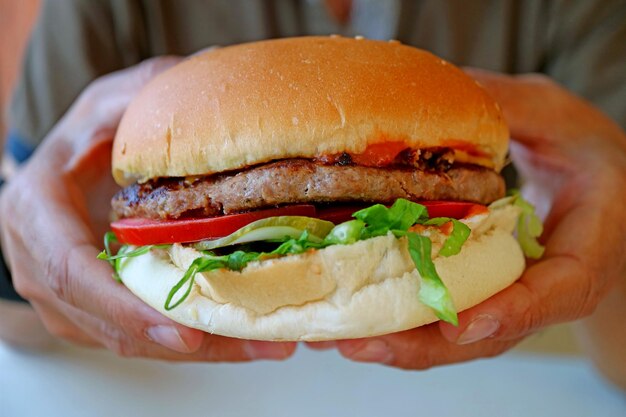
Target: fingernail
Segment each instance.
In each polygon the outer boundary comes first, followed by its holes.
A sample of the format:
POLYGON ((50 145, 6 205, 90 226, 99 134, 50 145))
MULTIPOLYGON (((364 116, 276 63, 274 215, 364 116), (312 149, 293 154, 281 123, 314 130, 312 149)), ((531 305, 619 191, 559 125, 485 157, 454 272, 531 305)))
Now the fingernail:
POLYGON ((244 350, 247 356, 251 359, 284 359, 290 355, 292 350, 289 348, 290 344, 273 342, 255 341, 247 341, 244 346, 244 350))
POLYGON ((386 343, 382 340, 377 339, 368 342, 361 348, 349 355, 350 359, 362 362, 390 363, 393 359, 393 354, 386 343))
POLYGON ((179 332, 175 327, 166 325, 157 325, 146 329, 146 337, 156 343, 178 352, 185 353, 189 353, 190 349, 181 337, 179 332))
POLYGON ((456 343, 461 345, 473 343, 482 340, 491 336, 499 329, 500 325, 499 321, 491 315, 483 314, 484 315, 479 315, 470 323, 462 334, 457 339, 456 343))

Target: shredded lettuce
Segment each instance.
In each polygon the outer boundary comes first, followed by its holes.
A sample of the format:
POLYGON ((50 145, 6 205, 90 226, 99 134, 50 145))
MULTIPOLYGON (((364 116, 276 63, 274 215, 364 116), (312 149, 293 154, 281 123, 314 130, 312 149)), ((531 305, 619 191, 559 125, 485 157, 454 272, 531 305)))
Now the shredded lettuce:
MULTIPOLYGON (((458 325, 458 319, 450 294, 438 274, 432 259, 432 244, 429 238, 408 230, 415 224, 440 226, 452 221, 453 229, 439 253, 443 257, 459 253, 470 232, 469 228, 458 220, 447 218, 428 219, 428 213, 425 206, 399 198, 390 208, 377 204, 353 213, 354 219, 337 225, 316 219, 294 216, 285 216, 265 219, 252 223, 224 238, 213 241, 205 241, 194 245, 203 255, 193 261, 181 279, 169 292, 164 306, 166 310, 172 310, 181 304, 191 293, 196 274, 224 268, 239 272, 251 262, 293 254, 298 254, 339 244, 347 245, 363 240, 391 233, 398 238, 406 238, 410 255, 421 278, 418 299, 433 310, 440 319, 458 325), (238 250, 226 255, 217 255, 209 250, 256 241, 276 243, 277 247, 269 252, 261 252, 238 250)), ((114 275, 118 281, 122 259, 142 255, 156 248, 165 248, 171 245, 150 245, 132 249, 124 244, 116 255, 111 252, 110 244, 117 241, 112 232, 105 235, 105 250, 97 257, 110 262, 114 269, 114 275)))
POLYGON ((438 254, 441 256, 447 257, 458 254, 460 252, 463 245, 468 238, 472 230, 465 224, 455 219, 443 217, 428 220, 423 224, 428 225, 442 226, 446 223, 451 222, 453 228, 451 233, 445 241, 438 254))
POLYGON ((517 222, 516 231, 518 241, 525 255, 530 258, 535 259, 541 259, 546 248, 540 244, 537 239, 543 232, 543 225, 539 217, 536 215, 534 206, 524 199, 520 194, 516 194, 513 204, 522 210, 517 222))
POLYGON ((406 231, 421 219, 427 220, 427 211, 425 206, 403 199, 399 199, 389 208, 381 204, 377 204, 354 213, 353 217, 367 224, 363 230, 361 238, 364 239, 385 235, 391 231, 396 230, 406 231))
POLYGON ((539 243, 538 239, 543 232, 543 225, 540 218, 536 214, 534 206, 522 197, 521 193, 516 189, 509 190, 507 196, 492 203, 489 207, 491 209, 498 209, 508 205, 512 205, 518 207, 521 212, 517 221, 515 232, 518 241, 526 257, 534 259, 540 259, 545 251, 545 247, 539 243))
MULTIPOLYGON (((191 293, 196 274, 224 268, 240 272, 251 262, 319 249, 338 244, 347 245, 363 240, 391 233, 398 238, 407 239, 409 253, 421 278, 418 299, 433 310, 437 317, 458 326, 458 317, 451 296, 437 272, 432 259, 432 241, 428 238, 409 229, 416 224, 426 226, 442 226, 447 223, 452 222, 452 230, 442 245, 438 255, 446 257, 458 254, 471 233, 470 227, 455 219, 443 217, 429 219, 427 209, 422 205, 399 198, 391 207, 377 204, 353 213, 354 219, 337 225, 317 219, 298 216, 282 216, 264 219, 252 223, 221 239, 200 242, 194 245, 203 255, 194 260, 181 279, 169 292, 164 306, 166 310, 172 310, 181 304, 191 293), (259 241, 274 243, 276 248, 268 252, 259 252, 248 250, 236 250, 226 255, 217 255, 210 250, 259 241)), ((526 256, 537 259, 543 255, 544 248, 537 240, 543 231, 543 227, 531 204, 522 198, 518 191, 491 204, 490 209, 498 209, 508 205, 514 205, 522 209, 516 227, 517 238, 526 256)), ((116 255, 112 253, 111 245, 118 242, 114 234, 110 232, 105 235, 104 244, 105 250, 97 257, 109 262, 114 269, 113 277, 121 282, 119 273, 123 259, 142 255, 153 249, 167 248, 172 245, 151 245, 134 248, 123 244, 116 255)))
POLYGON ((172 246, 168 244, 156 245, 148 245, 139 247, 132 250, 131 251, 129 245, 122 245, 115 256, 112 252, 111 245, 113 243, 119 243, 117 238, 113 232, 106 232, 104 239, 104 246, 105 248, 102 252, 98 254, 97 259, 108 261, 111 265, 113 269, 113 277, 116 281, 121 282, 121 278, 119 274, 121 267, 121 259, 140 256, 147 253, 153 249, 164 249, 172 246))
POLYGON ((303 231, 300 237, 297 239, 290 238, 285 241, 274 250, 266 253, 262 252, 244 251, 238 250, 228 255, 218 256, 210 252, 206 252, 200 257, 194 260, 180 281, 171 289, 165 302, 164 308, 169 311, 177 307, 187 298, 191 291, 197 273, 208 272, 213 270, 225 268, 236 271, 240 271, 246 267, 248 263, 268 258, 290 254, 298 254, 303 253, 310 249, 318 249, 324 245, 311 241, 308 231, 303 231), (181 289, 187 284, 185 292, 173 302, 173 300, 181 289))
POLYGON ((355 243, 360 239, 366 224, 362 220, 354 219, 356 220, 347 221, 336 226, 332 229, 324 239, 324 244, 328 245, 337 244, 343 244, 345 245, 355 243))
POLYGON ((418 296, 420 301, 431 308, 440 319, 458 326, 458 316, 450 295, 445 285, 439 276, 432 260, 431 251, 431 243, 430 238, 411 232, 405 234, 408 240, 408 249, 412 259, 421 277, 420 287, 418 296))
MULTIPOLYGON (((431 254, 432 246, 430 239, 413 232, 408 232, 409 228, 417 223, 426 224, 428 220, 426 208, 422 205, 399 198, 390 209, 382 205, 375 205, 357 212, 352 215, 366 224, 362 234, 366 238, 384 235, 392 233, 397 237, 406 237, 408 242, 408 248, 412 259, 421 278, 420 287, 418 297, 421 302, 433 309, 438 318, 458 326, 457 314, 450 295, 445 285, 437 273, 431 254)), ((452 240, 449 246, 448 252, 456 250, 458 244, 458 251, 469 235, 462 238, 466 230, 459 226, 456 234, 453 232, 446 241, 452 240)), ((445 219, 441 224, 448 222, 451 219, 445 219)))
POLYGON ((293 238, 297 238, 301 235, 303 231, 308 231, 310 241, 322 242, 323 238, 336 226, 331 222, 304 216, 276 216, 255 221, 220 239, 200 241, 193 246, 198 250, 211 250, 244 243, 263 241, 268 241, 284 239, 286 237, 293 238))
MULTIPOLYGON (((114 256, 111 246, 112 243, 118 243, 118 240, 115 234, 111 231, 104 234, 104 250, 96 258, 99 259, 108 261, 113 269, 113 277, 116 281, 121 282, 121 279, 118 272, 119 270, 118 266, 120 261, 108 259, 114 256)), ((122 250, 118 251, 118 254, 123 251, 122 250)))

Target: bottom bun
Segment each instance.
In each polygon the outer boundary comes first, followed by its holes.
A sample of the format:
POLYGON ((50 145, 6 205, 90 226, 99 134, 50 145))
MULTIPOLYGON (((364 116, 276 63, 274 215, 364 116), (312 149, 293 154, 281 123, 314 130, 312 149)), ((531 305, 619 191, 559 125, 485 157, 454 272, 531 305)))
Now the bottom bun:
MULTIPOLYGON (((349 245, 334 245, 321 250, 251 263, 241 272, 222 270, 198 274, 192 292, 182 304, 170 311, 164 309, 165 300, 172 287, 181 279, 187 267, 201 253, 175 244, 169 251, 153 251, 141 256, 126 259, 120 272, 124 284, 143 301, 176 322, 211 333, 238 338, 280 341, 317 341, 366 337, 409 329, 437 321, 433 311, 418 300, 420 277, 408 253, 406 241, 390 234, 349 245)), ((477 236, 474 232, 458 255, 434 258, 434 263, 440 276, 449 290, 458 312, 472 307, 513 283, 523 272, 525 262, 520 247, 507 228, 493 227, 477 236)))

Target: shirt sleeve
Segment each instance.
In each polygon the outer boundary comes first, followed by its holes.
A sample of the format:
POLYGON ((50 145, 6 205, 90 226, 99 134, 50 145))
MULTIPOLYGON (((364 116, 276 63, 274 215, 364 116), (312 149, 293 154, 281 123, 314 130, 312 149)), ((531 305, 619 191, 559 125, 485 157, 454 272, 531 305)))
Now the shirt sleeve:
POLYGON ((546 73, 575 93, 589 100, 626 129, 626 84, 625 80, 626 70, 626 0, 609 0, 597 1, 578 0, 552 2, 552 23, 549 29, 550 44, 546 66, 546 73))
MULTIPOLYGON (((9 132, 5 148, 12 157, 20 162, 26 159, 54 125, 59 120, 79 94, 91 81, 102 75, 132 64, 142 58, 127 59, 135 46, 116 31, 116 23, 119 19, 120 7, 115 7, 116 1, 68 0, 59 1, 47 0, 42 3, 42 8, 27 47, 21 73, 9 107, 8 120, 9 132)), ((129 1, 126 8, 132 7, 135 2, 129 1)), ((122 9, 122 15, 127 16, 122 9)))

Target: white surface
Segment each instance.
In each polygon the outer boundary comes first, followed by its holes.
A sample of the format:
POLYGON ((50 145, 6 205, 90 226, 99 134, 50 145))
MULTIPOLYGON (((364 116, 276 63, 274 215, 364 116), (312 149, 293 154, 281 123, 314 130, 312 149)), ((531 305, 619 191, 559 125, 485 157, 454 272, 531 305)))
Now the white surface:
POLYGON ((175 364, 132 359, 119 359, 108 353, 75 348, 63 348, 40 355, 14 351, 0 345, 0 416, 4 417, 175 416, 370 416, 499 416, 581 416, 626 417, 626 396, 605 384, 582 359, 511 354, 495 359, 433 369, 425 372, 407 372, 374 365, 361 365, 346 361, 334 352, 313 352, 302 346, 292 360, 280 363, 262 362, 243 364, 175 364))

